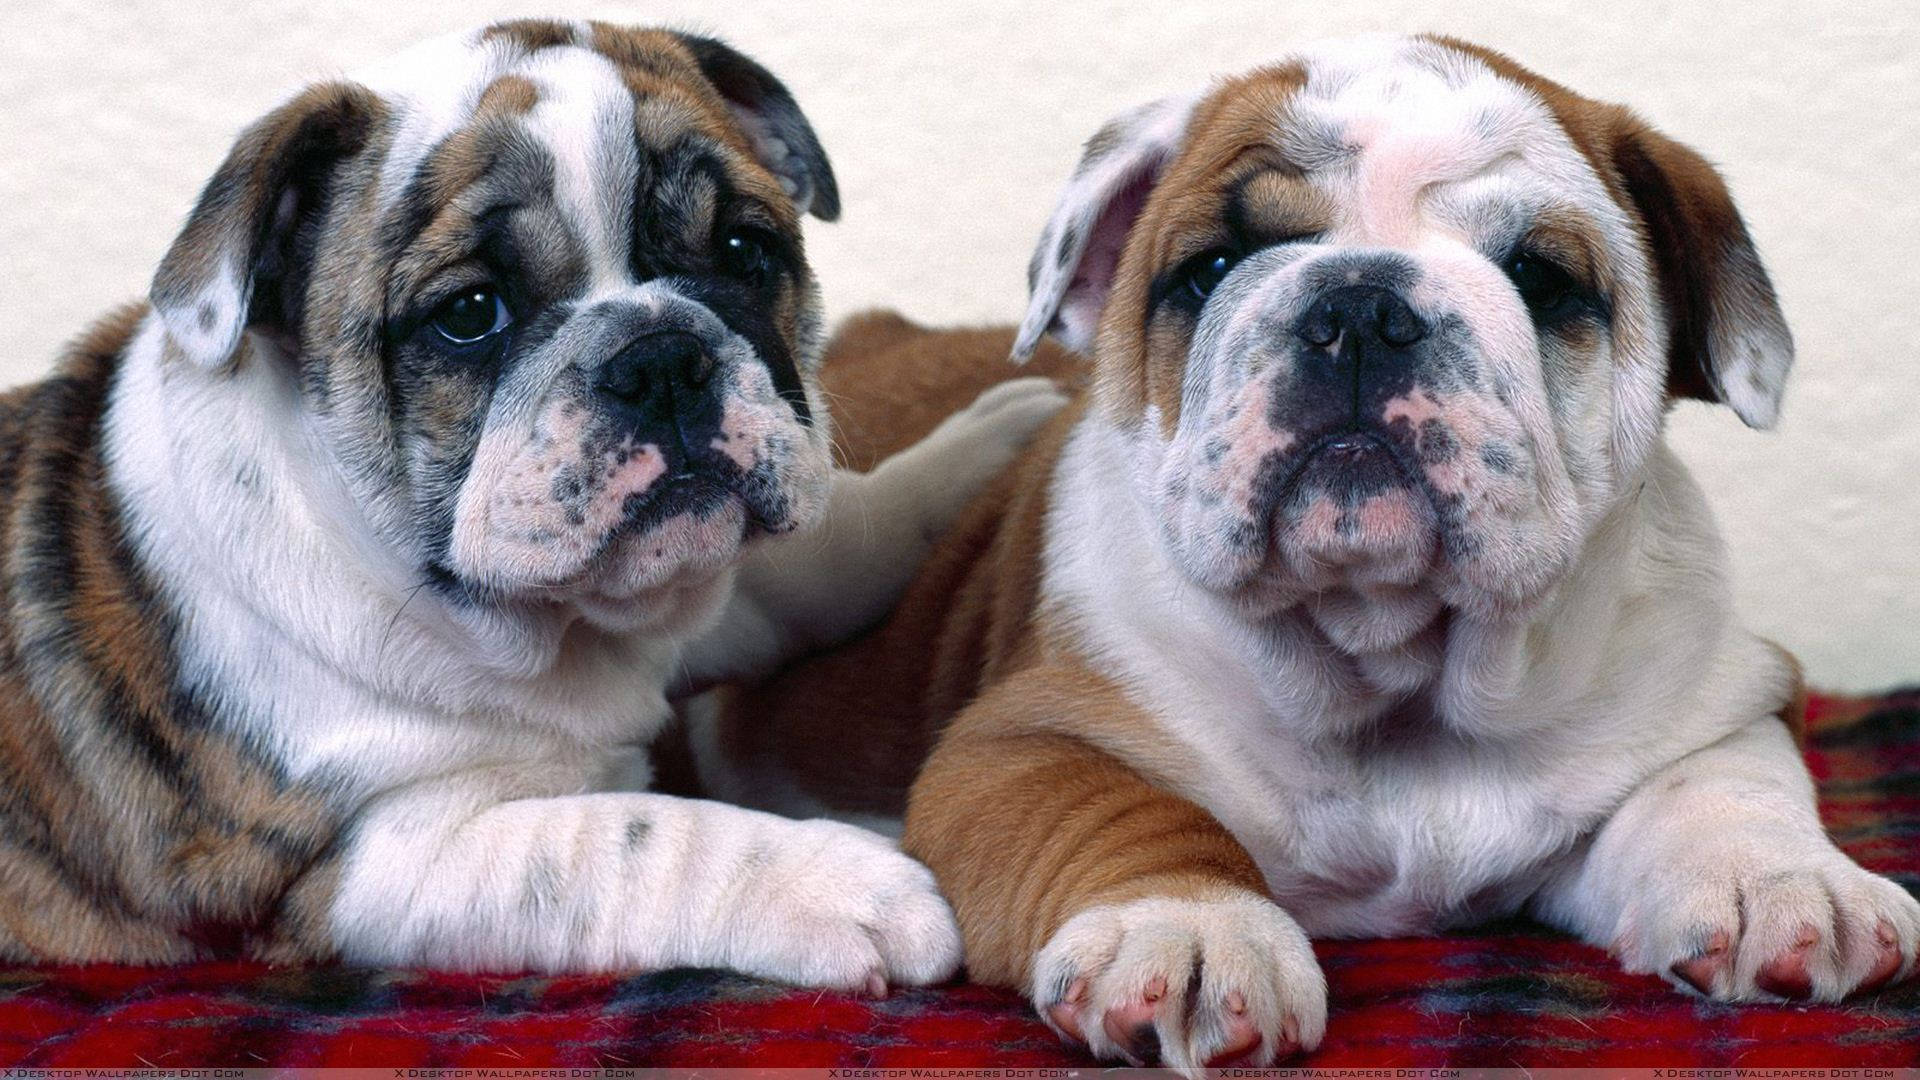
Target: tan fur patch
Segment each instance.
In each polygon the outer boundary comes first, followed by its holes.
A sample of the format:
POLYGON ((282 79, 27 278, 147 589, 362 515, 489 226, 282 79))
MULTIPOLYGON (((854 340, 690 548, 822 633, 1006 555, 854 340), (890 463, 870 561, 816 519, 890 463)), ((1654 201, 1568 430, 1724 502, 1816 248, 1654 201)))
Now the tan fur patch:
POLYGON ((547 48, 577 44, 574 25, 559 20, 530 18, 499 22, 488 27, 481 35, 481 41, 504 39, 512 41, 526 51, 532 52, 547 48))
POLYGON ((914 786, 906 820, 905 850, 933 866, 962 926, 968 971, 979 982, 1024 987, 1033 958, 1061 924, 1086 908, 1151 896, 1186 898, 1213 895, 1222 885, 1265 895, 1263 877, 1245 849, 1208 812, 1149 780, 1148 776, 1179 767, 1182 756, 1142 711, 1107 680, 1066 659, 1030 667, 996 683, 952 721, 914 786))
POLYGON ((1296 63, 1265 68, 1226 82, 1195 109, 1182 149, 1169 164, 1129 234, 1097 332, 1095 351, 1099 399, 1118 418, 1138 417, 1150 404, 1158 409, 1163 429, 1170 433, 1179 420, 1186 337, 1164 338, 1149 333, 1150 291, 1160 273, 1222 240, 1221 211, 1232 185, 1256 173, 1275 174, 1250 188, 1245 196, 1267 206, 1265 217, 1311 222, 1326 212, 1316 196, 1283 178, 1295 170, 1274 142, 1290 97, 1306 84, 1305 70, 1296 63))
POLYGON ((524 77, 509 75, 495 80, 484 90, 476 107, 476 115, 501 114, 515 116, 523 115, 531 111, 539 100, 539 89, 524 77))

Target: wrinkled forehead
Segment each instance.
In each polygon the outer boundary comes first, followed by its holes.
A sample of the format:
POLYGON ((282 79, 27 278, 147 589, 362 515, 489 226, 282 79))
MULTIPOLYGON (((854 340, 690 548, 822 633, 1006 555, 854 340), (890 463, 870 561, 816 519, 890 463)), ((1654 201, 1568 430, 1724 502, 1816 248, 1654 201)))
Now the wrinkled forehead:
POLYGON ((1554 106, 1530 88, 1500 74, 1476 56, 1440 41, 1381 35, 1327 42, 1302 49, 1272 70, 1286 73, 1284 95, 1254 94, 1231 82, 1218 91, 1214 119, 1256 103, 1271 119, 1261 134, 1283 170, 1325 197, 1317 202, 1341 225, 1368 243, 1413 244, 1419 231, 1447 218, 1471 230, 1476 217, 1505 210, 1525 217, 1566 210, 1604 226, 1622 224, 1622 209, 1591 161, 1573 141, 1554 106))
POLYGON ((471 257, 489 258, 538 286, 543 297, 618 292, 652 271, 634 260, 710 234, 725 207, 776 233, 797 233, 796 209, 757 157, 748 135, 677 34, 590 22, 521 21, 432 39, 349 77, 379 94, 388 111, 377 157, 352 205, 376 228, 364 231, 393 261, 385 282, 390 307, 438 284, 471 257))
POLYGON ((426 41, 350 76, 379 94, 389 107, 391 120, 378 183, 383 205, 399 199, 433 156, 476 125, 516 123, 520 146, 539 145, 551 161, 556 196, 574 195, 569 213, 591 219, 604 215, 605 189, 632 191, 636 142, 660 148, 691 139, 741 152, 727 157, 729 165, 740 166, 751 160, 746 138, 717 94, 707 85, 693 59, 670 32, 626 29, 595 22, 507 22, 426 41))
POLYGON ((570 23, 501 24, 454 33, 420 43, 348 76, 382 96, 394 117, 388 169, 399 173, 475 118, 487 104, 532 91, 520 101, 541 101, 576 111, 581 121, 646 91, 661 92, 678 80, 689 88, 698 81, 698 71, 665 34, 616 30, 581 21, 570 23))

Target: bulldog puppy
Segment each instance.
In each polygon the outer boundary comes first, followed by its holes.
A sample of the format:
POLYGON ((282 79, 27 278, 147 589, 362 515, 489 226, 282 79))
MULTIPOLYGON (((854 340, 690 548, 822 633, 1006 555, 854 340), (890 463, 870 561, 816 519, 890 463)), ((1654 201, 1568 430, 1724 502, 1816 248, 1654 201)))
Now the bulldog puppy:
POLYGON ((516 22, 426 44, 373 71, 307 88, 242 135, 157 270, 149 299, 94 328, 50 380, 0 397, 0 596, 0 957, 9 963, 176 962, 231 951, 273 959, 518 970, 611 970, 711 964, 787 981, 872 991, 945 978, 959 961, 958 934, 929 874, 888 840, 838 823, 791 821, 731 806, 607 788, 666 719, 670 688, 762 670, 796 650, 832 643, 881 617, 942 527, 1063 399, 1042 379, 1002 388, 869 474, 834 473, 818 376, 820 300, 802 250, 801 215, 837 216, 835 180, 811 128, 778 80, 715 40, 592 23, 516 22))
MULTIPOLYGON (((1178 1066, 1272 1061, 1320 1043, 1328 1006, 1309 938, 1421 934, 1523 912, 1612 950, 1624 966, 1721 1001, 1836 1000, 1912 973, 1920 906, 1897 885, 1856 865, 1825 836, 1792 730, 1798 674, 1791 658, 1734 621, 1722 544, 1700 490, 1661 438, 1665 411, 1679 397, 1724 402, 1754 428, 1773 423, 1793 351, 1772 287, 1723 182, 1701 158, 1619 108, 1586 99, 1486 50, 1442 38, 1337 43, 1118 118, 1094 136, 1036 250, 1031 308, 1017 334, 935 334, 900 324, 867 333, 862 368, 976 371, 1034 350, 1046 331, 1091 355, 1091 388, 963 516, 878 633, 738 698, 709 728, 702 768, 720 786, 784 769, 789 792, 831 805, 857 785, 850 766, 905 774, 935 740, 905 809, 905 849, 931 865, 959 917, 974 978, 1025 990, 1047 1023, 1101 1057, 1178 1066), (808 715, 863 720, 858 752, 818 748, 835 733, 808 715)), ((886 812, 884 785, 859 810, 886 812)), ((953 401, 979 384, 951 379, 953 401)))

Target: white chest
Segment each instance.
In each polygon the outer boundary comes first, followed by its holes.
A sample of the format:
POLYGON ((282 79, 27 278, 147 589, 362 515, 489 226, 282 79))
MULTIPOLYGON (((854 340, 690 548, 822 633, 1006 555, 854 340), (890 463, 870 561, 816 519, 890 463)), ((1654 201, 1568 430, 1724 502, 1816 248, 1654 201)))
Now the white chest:
MULTIPOLYGON (((641 643, 563 664, 537 678, 514 679, 453 664, 433 665, 430 656, 416 657, 416 671, 405 679, 371 667, 351 673, 292 648, 231 648, 235 635, 205 635, 188 643, 187 674, 205 692, 218 693, 224 717, 273 755, 290 777, 321 781, 349 802, 430 776, 512 762, 571 766, 584 779, 599 774, 607 758, 648 744, 671 714, 663 693, 673 654, 641 643)), ((250 641, 273 641, 270 628, 256 627, 250 641)))
POLYGON ((1227 825, 1259 864, 1275 897, 1315 936, 1415 934, 1512 913, 1599 816, 1588 798, 1556 800, 1545 776, 1531 777, 1505 752, 1468 747, 1445 737, 1413 738, 1401 746, 1317 751, 1279 738, 1201 738, 1197 740, 1213 765, 1208 790, 1187 792, 1227 825))

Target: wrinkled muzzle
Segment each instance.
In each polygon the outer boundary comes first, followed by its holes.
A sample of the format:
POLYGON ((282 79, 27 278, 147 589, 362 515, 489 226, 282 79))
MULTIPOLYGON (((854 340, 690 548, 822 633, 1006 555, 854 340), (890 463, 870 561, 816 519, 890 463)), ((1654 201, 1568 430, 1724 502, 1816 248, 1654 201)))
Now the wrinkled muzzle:
POLYGON ((467 586, 507 594, 537 591, 605 607, 731 564, 752 536, 790 532, 816 521, 824 506, 830 466, 826 433, 813 423, 803 397, 782 394, 755 349, 704 307, 653 283, 577 311, 505 376, 497 392, 458 502, 449 553, 450 569, 467 586))
POLYGON ((1182 416, 1159 473, 1164 522, 1174 555, 1197 582, 1214 590, 1253 594, 1262 605, 1287 605, 1326 589, 1391 590, 1430 583, 1458 605, 1522 601, 1546 585, 1571 558, 1572 496, 1556 442, 1538 346, 1528 316, 1484 259, 1439 266, 1398 252, 1303 246, 1265 251, 1238 266, 1209 302, 1189 353, 1182 416))

